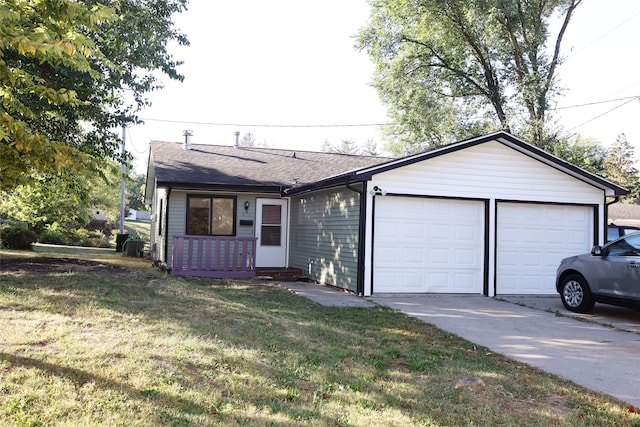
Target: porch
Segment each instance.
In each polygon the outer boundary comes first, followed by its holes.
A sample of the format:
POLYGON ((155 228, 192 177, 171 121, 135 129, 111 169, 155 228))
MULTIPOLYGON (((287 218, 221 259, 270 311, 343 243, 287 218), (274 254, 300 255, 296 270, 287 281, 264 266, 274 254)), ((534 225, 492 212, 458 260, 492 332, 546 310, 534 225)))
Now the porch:
POLYGON ((235 279, 256 277, 255 258, 257 237, 232 237, 188 235, 174 235, 172 257, 171 272, 175 275, 215 278, 228 278, 235 279))

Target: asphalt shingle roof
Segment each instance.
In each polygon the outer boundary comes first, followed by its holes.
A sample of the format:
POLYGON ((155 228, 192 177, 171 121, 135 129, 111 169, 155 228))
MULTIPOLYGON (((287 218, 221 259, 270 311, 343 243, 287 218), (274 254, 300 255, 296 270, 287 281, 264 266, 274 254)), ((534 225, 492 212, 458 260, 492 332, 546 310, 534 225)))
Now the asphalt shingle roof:
POLYGON ((171 184, 188 184, 230 186, 277 186, 288 187, 315 182, 353 170, 363 168, 384 162, 387 158, 294 150, 289 150, 255 147, 244 147, 236 148, 231 146, 193 144, 190 150, 183 149, 183 143, 152 141, 150 159, 155 168, 155 177, 158 183, 171 184))

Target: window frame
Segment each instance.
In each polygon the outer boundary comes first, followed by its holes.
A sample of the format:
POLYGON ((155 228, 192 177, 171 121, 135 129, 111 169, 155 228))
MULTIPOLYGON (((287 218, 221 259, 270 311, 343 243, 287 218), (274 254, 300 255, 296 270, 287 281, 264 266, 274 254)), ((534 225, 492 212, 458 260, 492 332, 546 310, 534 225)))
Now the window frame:
POLYGON ((190 194, 189 194, 187 195, 186 210, 185 234, 190 235, 209 236, 232 237, 237 236, 237 196, 229 195, 190 194), (189 233, 190 227, 190 215, 191 199, 209 199, 209 216, 208 220, 209 232, 208 234, 195 234, 189 233), (231 234, 212 234, 210 230, 213 230, 214 200, 221 200, 232 200, 232 227, 231 234))

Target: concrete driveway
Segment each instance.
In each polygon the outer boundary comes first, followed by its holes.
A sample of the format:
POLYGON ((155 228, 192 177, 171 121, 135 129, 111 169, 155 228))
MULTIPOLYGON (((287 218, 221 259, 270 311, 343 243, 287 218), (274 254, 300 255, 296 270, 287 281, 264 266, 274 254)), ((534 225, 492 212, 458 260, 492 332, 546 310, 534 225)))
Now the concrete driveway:
POLYGON ((499 299, 480 296, 428 295, 384 295, 370 298, 371 302, 403 312, 493 351, 572 381, 592 390, 607 394, 627 403, 640 407, 640 312, 597 305, 593 315, 575 315, 565 310, 558 297, 503 297, 499 299))
POLYGON ((640 312, 623 308, 597 304, 590 315, 580 315, 566 311, 558 296, 535 296, 531 297, 505 296, 498 298, 469 295, 384 294, 363 298, 332 288, 315 284, 298 282, 280 284, 284 287, 321 305, 366 307, 383 306, 398 310, 503 355, 572 381, 589 389, 609 395, 629 404, 640 407, 640 312))

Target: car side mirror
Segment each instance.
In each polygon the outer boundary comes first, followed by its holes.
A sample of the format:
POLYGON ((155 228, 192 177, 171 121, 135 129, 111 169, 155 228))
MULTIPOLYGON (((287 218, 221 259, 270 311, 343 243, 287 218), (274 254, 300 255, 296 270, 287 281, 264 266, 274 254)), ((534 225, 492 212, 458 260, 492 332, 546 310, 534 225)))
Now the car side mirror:
POLYGON ((602 247, 600 246, 594 246, 591 251, 591 255, 594 256, 602 256, 603 254, 602 247))

